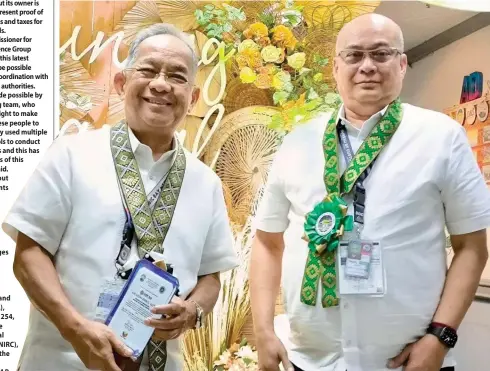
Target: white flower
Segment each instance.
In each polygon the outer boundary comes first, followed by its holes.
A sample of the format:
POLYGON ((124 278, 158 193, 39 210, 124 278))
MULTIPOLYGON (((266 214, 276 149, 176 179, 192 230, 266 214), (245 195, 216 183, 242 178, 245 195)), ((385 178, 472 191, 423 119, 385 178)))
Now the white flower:
POLYGON ((258 360, 257 353, 248 345, 244 345, 246 346, 241 347, 237 353, 237 356, 241 358, 250 360, 254 362, 258 362, 258 360))
POLYGON ((221 365, 227 365, 230 360, 231 355, 229 351, 227 350, 220 355, 218 360, 214 362, 214 365, 218 366, 221 365))

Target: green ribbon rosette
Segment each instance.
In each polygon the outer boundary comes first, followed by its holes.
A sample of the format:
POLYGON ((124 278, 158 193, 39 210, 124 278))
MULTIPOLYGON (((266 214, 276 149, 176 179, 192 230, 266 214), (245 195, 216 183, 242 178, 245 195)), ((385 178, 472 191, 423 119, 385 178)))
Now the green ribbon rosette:
POLYGON ((338 246, 340 237, 347 231, 353 230, 353 217, 347 214, 347 205, 345 201, 336 195, 326 196, 322 203, 317 204, 314 208, 307 216, 304 226, 305 234, 303 238, 308 242, 309 251, 303 279, 303 283, 301 293, 301 301, 308 305, 316 305, 316 301, 319 283, 320 279, 322 282, 322 307, 329 307, 338 305, 338 300, 336 292, 335 254, 338 246))

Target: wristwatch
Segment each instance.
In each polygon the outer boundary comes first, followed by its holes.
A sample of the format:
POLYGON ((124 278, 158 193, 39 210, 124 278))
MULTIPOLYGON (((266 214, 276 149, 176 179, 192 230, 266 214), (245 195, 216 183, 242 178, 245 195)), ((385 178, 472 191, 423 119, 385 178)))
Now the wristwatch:
POLYGON ((195 301, 191 299, 188 300, 193 303, 196 307, 196 323, 194 327, 195 329, 199 329, 203 327, 205 323, 205 319, 204 312, 203 308, 195 301))
POLYGON ((427 329, 427 333, 436 336, 446 347, 450 348, 454 348, 457 342, 458 338, 456 330, 442 323, 432 322, 427 329))

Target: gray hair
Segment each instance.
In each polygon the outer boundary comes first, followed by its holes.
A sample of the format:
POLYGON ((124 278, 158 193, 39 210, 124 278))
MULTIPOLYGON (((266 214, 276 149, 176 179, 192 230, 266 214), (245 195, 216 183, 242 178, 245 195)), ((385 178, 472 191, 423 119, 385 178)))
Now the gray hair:
POLYGON ((198 68, 199 59, 194 48, 194 44, 193 40, 190 36, 183 32, 173 25, 165 23, 158 23, 144 29, 137 34, 130 46, 125 66, 127 68, 131 67, 135 62, 138 49, 141 43, 149 37, 160 35, 170 35, 175 37, 184 42, 191 52, 192 58, 191 74, 194 76, 198 68))

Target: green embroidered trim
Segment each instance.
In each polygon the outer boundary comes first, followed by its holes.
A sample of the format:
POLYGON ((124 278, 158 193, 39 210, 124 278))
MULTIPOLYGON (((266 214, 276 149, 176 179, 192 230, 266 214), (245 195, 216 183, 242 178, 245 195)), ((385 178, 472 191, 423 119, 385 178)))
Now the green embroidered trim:
POLYGON ((351 192, 357 180, 375 159, 394 134, 402 120, 403 112, 401 101, 397 99, 389 105, 385 113, 362 144, 342 176, 340 177, 338 156, 339 150, 337 127, 338 109, 331 116, 324 132, 323 146, 325 159, 324 181, 328 195, 326 199, 320 203, 306 216, 305 227, 305 238, 308 242, 309 251, 303 278, 301 294, 301 302, 315 307, 319 283, 320 280, 322 284, 322 307, 328 307, 337 306, 339 302, 336 291, 336 252, 339 240, 344 231, 353 230, 353 219, 347 216, 341 217, 340 214, 345 206, 342 196, 351 192), (315 226, 322 222, 320 219, 329 210, 334 216, 333 221, 335 225, 328 235, 319 233, 315 226))
POLYGON ((162 191, 153 211, 150 210, 141 176, 130 143, 128 128, 125 122, 121 122, 111 128, 111 149, 116 170, 125 200, 130 212, 138 242, 138 250, 140 257, 152 251, 163 252, 163 242, 169 229, 185 174, 186 160, 182 146, 178 144, 176 158, 163 185, 162 191))

